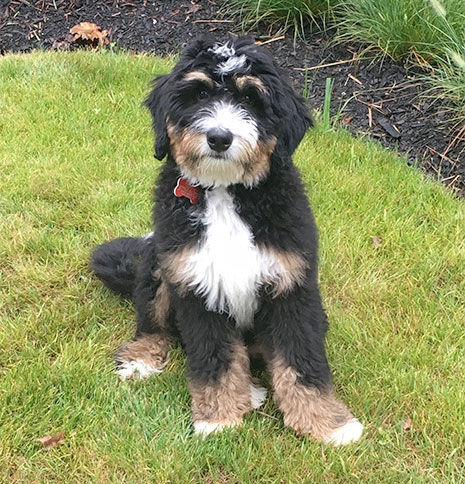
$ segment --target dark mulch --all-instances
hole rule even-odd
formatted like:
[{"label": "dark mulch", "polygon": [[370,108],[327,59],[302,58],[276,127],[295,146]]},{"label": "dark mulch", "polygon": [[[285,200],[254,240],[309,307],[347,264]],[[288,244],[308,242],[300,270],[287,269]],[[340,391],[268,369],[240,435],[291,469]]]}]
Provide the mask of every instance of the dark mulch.
[{"label": "dark mulch", "polygon": [[[420,79],[422,73],[414,68],[406,68],[389,60],[361,59],[359,45],[334,45],[332,32],[310,31],[307,42],[295,41],[291,32],[283,38],[271,35],[264,26],[251,33],[259,41],[267,43],[279,64],[288,71],[298,91],[303,92],[305,86],[309,87],[309,97],[314,107],[320,109],[323,105],[326,79],[331,77],[334,81],[332,96],[332,114],[339,113],[341,122],[353,132],[367,134],[386,146],[408,155],[409,163],[416,164],[427,173],[439,178],[446,184],[456,189],[459,194],[465,195],[465,125],[461,132],[451,121],[451,114],[438,96],[427,98],[419,95],[427,89]],[[69,35],[69,29],[83,21],[94,22],[106,31],[111,45],[139,52],[143,51],[159,54],[171,54],[200,34],[212,32],[223,38],[230,32],[237,33],[240,26],[238,20],[218,15],[218,5],[212,0],[16,0],[8,1],[0,0],[0,51],[4,54],[11,52],[26,52],[32,49],[78,48]],[[305,76],[304,68],[310,68]]]}]

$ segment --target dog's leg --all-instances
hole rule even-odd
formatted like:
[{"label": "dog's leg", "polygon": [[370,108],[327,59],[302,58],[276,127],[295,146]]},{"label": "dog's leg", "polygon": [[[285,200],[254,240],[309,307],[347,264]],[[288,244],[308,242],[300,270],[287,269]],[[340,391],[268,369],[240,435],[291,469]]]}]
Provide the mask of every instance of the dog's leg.
[{"label": "dog's leg", "polygon": [[192,401],[192,415],[195,432],[202,435],[206,435],[224,428],[240,424],[245,413],[253,408],[258,408],[264,401],[267,392],[253,384],[250,372],[248,352],[246,347],[234,326],[234,322],[225,315],[207,311],[204,307],[203,302],[194,297],[187,296],[176,300],[173,304],[176,309],[176,321],[181,334],[182,343],[187,355],[189,368],[188,385]]},{"label": "dog's leg", "polygon": [[169,352],[175,341],[174,337],[170,329],[169,321],[171,317],[170,296],[167,285],[160,277],[160,272],[156,267],[155,252],[153,248],[146,254],[145,259],[140,271],[138,283],[134,293],[134,297],[137,319],[137,329],[135,338],[121,346],[115,357],[117,368],[117,373],[122,380],[129,379],[142,379],[154,374],[160,374],[168,362]]},{"label": "dog's leg", "polygon": [[270,368],[275,401],[283,413],[285,425],[291,427],[299,434],[307,434],[317,440],[337,446],[347,444],[358,440],[362,434],[363,426],[342,402],[338,401],[334,395],[330,371],[325,352],[324,341],[327,323],[317,288],[310,292],[307,288],[299,288],[285,298],[278,298],[271,301],[265,315],[267,330],[262,345],[269,350],[265,354]]}]

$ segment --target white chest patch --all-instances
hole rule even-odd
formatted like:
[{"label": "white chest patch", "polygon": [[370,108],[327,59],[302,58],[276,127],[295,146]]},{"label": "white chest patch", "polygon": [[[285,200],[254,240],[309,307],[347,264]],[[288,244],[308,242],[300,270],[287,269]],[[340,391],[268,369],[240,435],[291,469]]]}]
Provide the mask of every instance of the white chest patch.
[{"label": "white chest patch", "polygon": [[189,286],[198,294],[206,298],[206,305],[208,310],[227,313],[236,319],[237,325],[244,327],[251,324],[258,305],[257,295],[259,288],[263,281],[263,274],[269,272],[268,266],[269,262],[268,258],[262,256],[261,252],[254,243],[253,236],[250,229],[236,212],[232,198],[224,187],[219,187],[206,192],[206,211],[201,221],[205,227],[205,233],[198,250],[193,253],[187,262],[185,269],[189,274],[190,281]]}]

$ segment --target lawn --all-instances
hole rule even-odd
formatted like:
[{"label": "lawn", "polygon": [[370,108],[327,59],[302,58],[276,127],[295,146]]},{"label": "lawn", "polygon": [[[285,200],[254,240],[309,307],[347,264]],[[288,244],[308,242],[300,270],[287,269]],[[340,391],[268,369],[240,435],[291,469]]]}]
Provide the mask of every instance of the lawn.
[{"label": "lawn", "polygon": [[[327,345],[338,393],[367,428],[361,442],[341,449],[320,445],[286,430],[270,396],[261,411],[248,414],[242,427],[202,440],[192,434],[183,354],[176,350],[165,373],[143,382],[119,382],[113,371],[112,354],[133,332],[133,308],[107,291],[89,272],[87,259],[94,245],[116,236],[145,234],[150,228],[151,192],[159,163],[152,158],[153,144],[149,115],[141,105],[153,75],[169,71],[173,60],[108,52],[39,53],[0,57],[0,281],[0,481],[18,483],[378,483],[461,483],[465,472],[464,322],[465,318],[465,202],[405,164],[401,157],[340,131],[318,128],[307,135],[296,155],[320,229],[321,284],[331,324]],[[64,431],[63,443],[47,451],[37,439]]]}]

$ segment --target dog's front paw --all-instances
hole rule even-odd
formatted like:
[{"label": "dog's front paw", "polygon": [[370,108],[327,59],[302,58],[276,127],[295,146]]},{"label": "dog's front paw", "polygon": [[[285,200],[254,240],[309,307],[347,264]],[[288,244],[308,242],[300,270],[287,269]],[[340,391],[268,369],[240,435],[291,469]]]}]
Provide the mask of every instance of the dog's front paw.
[{"label": "dog's front paw", "polygon": [[194,429],[195,433],[201,436],[205,437],[213,433],[217,433],[229,427],[233,427],[241,423],[235,421],[227,423],[213,422],[202,421],[194,422]]},{"label": "dog's front paw", "polygon": [[341,427],[337,429],[326,439],[325,438],[325,443],[329,443],[336,447],[346,445],[358,441],[363,433],[364,427],[358,419],[354,417],[351,420]]},{"label": "dog's front paw", "polygon": [[116,360],[116,372],[118,376],[121,380],[133,379],[135,380],[144,379],[154,374],[157,375],[161,373],[166,365],[167,361],[162,367],[153,366],[142,360],[136,360],[126,361]]},{"label": "dog's front paw", "polygon": [[121,346],[115,357],[116,372],[121,380],[134,379],[144,379],[152,375],[161,374],[168,362],[169,353],[172,343],[170,339],[161,335],[149,335],[143,334],[136,339]]}]

